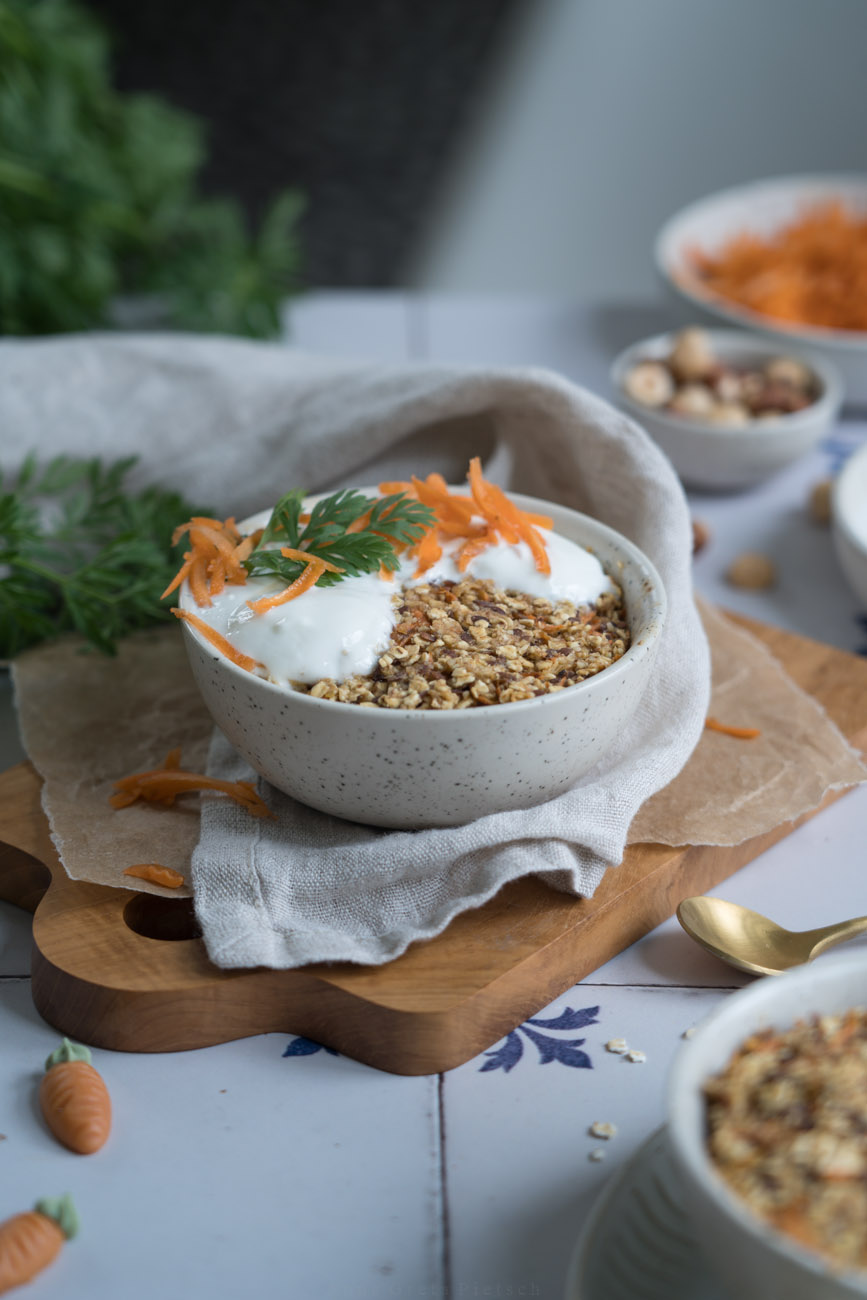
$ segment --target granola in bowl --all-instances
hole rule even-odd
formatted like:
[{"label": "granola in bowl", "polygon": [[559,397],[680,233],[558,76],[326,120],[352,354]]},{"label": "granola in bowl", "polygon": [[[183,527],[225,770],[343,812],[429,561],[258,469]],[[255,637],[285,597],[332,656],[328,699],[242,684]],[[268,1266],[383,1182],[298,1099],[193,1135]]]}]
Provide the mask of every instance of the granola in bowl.
[{"label": "granola in bowl", "polygon": [[783,1031],[764,1029],[750,1036],[734,1054],[725,1069],[705,1083],[710,1158],[735,1193],[756,1213],[782,1232],[842,1268],[867,1270],[867,1010],[852,1008],[842,1014],[812,1016]]},{"label": "granola in bowl", "polygon": [[604,593],[593,606],[577,607],[573,603],[496,590],[491,582],[469,578],[456,583],[450,581],[407,588],[397,600],[397,621],[390,643],[369,675],[353,675],[341,682],[322,678],[308,691],[314,697],[388,708],[456,709],[526,700],[572,686],[609,666],[624,654],[631,639],[620,589]]}]

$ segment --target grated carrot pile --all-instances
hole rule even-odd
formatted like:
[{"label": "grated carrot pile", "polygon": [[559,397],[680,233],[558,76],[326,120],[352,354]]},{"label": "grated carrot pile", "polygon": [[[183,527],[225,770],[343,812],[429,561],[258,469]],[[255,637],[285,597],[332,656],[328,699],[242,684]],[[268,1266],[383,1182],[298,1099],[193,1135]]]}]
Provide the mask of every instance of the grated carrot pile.
[{"label": "grated carrot pile", "polygon": [[471,459],[468,477],[470,496],[452,493],[441,475],[431,474],[424,480],[414,477],[408,482],[388,482],[379,484],[379,490],[385,495],[395,492],[407,492],[436,511],[436,521],[409,553],[417,559],[416,577],[423,575],[442,556],[442,541],[456,537],[466,539],[457,554],[457,568],[464,573],[473,558],[501,539],[508,543],[527,542],[537,570],[550,574],[550,563],[545,542],[537,528],[553,528],[552,518],[521,511],[500,488],[484,479],[479,457]]},{"label": "grated carrot pile", "polygon": [[274,815],[249,781],[230,782],[185,770],[180,767],[181,749],[173,749],[167,756],[162,767],[124,777],[114,782],[115,792],[108,801],[116,808],[123,808],[140,800],[172,806],[177,796],[190,792],[213,791],[223,793],[246,809],[252,815],[258,817],[273,817]]},{"label": "grated carrot pile", "polygon": [[714,255],[694,248],[687,255],[691,273],[685,282],[689,288],[695,275],[705,289],[751,311],[796,324],[846,330],[867,330],[867,216],[849,211],[841,201],[835,201],[806,208],[797,218],[766,239],[745,230],[730,240]]},{"label": "grated carrot pile", "polygon": [[189,534],[190,548],[184,555],[184,563],[172,582],[163,593],[161,599],[167,598],[186,578],[197,604],[201,607],[211,606],[211,595],[220,594],[226,583],[245,584],[247,577],[243,562],[250,554],[261,536],[262,530],[242,538],[232,518],[222,521],[206,517],[194,517],[174,530],[172,545],[176,544],[185,533]]}]

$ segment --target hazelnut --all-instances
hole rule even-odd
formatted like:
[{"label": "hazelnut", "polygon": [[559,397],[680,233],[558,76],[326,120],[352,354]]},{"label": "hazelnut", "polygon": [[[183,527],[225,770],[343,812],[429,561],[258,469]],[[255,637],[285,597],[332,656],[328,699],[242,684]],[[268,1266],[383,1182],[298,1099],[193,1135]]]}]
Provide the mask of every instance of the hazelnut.
[{"label": "hazelnut", "polygon": [[716,363],[706,331],[697,327],[691,327],[682,331],[676,336],[675,343],[669,358],[669,364],[678,379],[684,382],[702,379],[715,368]]},{"label": "hazelnut", "polygon": [[720,402],[711,409],[705,418],[711,423],[727,427],[741,427],[750,423],[750,414],[746,407],[740,403],[734,402],[726,403]]},{"label": "hazelnut", "polygon": [[702,384],[688,384],[677,391],[669,402],[668,409],[672,412],[683,416],[705,420],[716,404],[711,390]]},{"label": "hazelnut", "polygon": [[809,495],[809,512],[814,522],[826,527],[831,521],[831,498],[832,482],[829,478],[815,483]]},{"label": "hazelnut", "polygon": [[774,384],[778,383],[788,385],[801,390],[808,390],[812,388],[814,380],[811,370],[801,361],[792,357],[780,357],[769,361],[763,368],[768,381]]},{"label": "hazelnut", "polygon": [[702,521],[693,518],[692,522],[693,544],[692,553],[697,554],[706,546],[710,539],[710,532],[707,525]]},{"label": "hazelnut", "polygon": [[777,578],[776,566],[768,556],[758,553],[747,552],[737,556],[726,572],[726,580],[732,585],[740,588],[757,590],[768,589],[775,585]]},{"label": "hazelnut", "polygon": [[674,384],[670,372],[662,363],[654,361],[645,361],[637,364],[627,373],[623,381],[623,387],[626,394],[635,401],[647,406],[656,407],[664,406],[671,398],[674,392]]},{"label": "hazelnut", "polygon": [[741,403],[743,392],[743,386],[742,377],[733,371],[723,371],[715,382],[714,389],[718,400],[723,403]]}]

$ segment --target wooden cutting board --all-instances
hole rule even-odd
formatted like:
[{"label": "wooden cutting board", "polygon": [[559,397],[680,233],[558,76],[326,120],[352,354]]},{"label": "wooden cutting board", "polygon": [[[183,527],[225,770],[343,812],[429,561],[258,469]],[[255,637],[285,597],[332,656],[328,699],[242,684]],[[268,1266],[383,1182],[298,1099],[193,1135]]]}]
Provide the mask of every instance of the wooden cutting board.
[{"label": "wooden cutting board", "polygon": [[[608,872],[593,899],[575,899],[528,878],[510,884],[485,906],[459,916],[440,937],[412,946],[404,956],[380,968],[327,963],[292,971],[218,969],[209,963],[189,901],[71,881],[58,861],[41,808],[39,777],[26,762],[0,775],[0,898],[34,912],[33,995],[38,1012],[63,1034],[100,1047],[137,1052],[186,1050],[267,1031],[302,1034],[373,1066],[399,1074],[426,1074],[453,1068],[484,1049],[669,916],[683,897],[706,892],[801,824],[792,822],[736,847],[674,848],[651,844],[631,845],[620,868]],[[777,629],[745,623],[779,659],[795,681],[818,700],[856,747],[867,748],[867,661]]]}]

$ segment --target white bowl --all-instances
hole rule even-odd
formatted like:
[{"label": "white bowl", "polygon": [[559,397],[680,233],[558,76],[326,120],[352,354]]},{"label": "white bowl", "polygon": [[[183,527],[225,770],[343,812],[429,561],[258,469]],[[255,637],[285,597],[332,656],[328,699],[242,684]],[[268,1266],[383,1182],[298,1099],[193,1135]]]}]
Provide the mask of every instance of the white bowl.
[{"label": "white bowl", "polygon": [[[228,739],[271,784],[309,806],[353,821],[406,829],[461,824],[491,813],[536,805],[566,790],[593,768],[629,722],[649,681],[665,617],[666,596],[658,573],[636,546],[609,527],[566,508],[512,493],[520,507],[552,516],[555,530],[592,550],[623,590],[633,643],[620,659],[600,673],[562,691],[524,701],[453,711],[370,708],[316,698],[275,685],[232,664],[186,623],[184,628],[191,667],[207,708]],[[181,607],[196,611],[188,590],[181,589]]]},{"label": "white bowl", "polygon": [[867,445],[864,445],[849,458],[833,486],[831,500],[832,534],[837,555],[844,573],[854,593],[867,609]]},{"label": "white bowl", "polygon": [[760,980],[730,996],[700,1025],[694,1037],[681,1047],[668,1080],[667,1111],[672,1153],[683,1184],[683,1201],[703,1249],[734,1297],[744,1300],[841,1300],[867,1296],[867,1274],[841,1273],[753,1214],[721,1177],[708,1155],[706,1143],[706,1109],[702,1089],[705,1081],[725,1067],[733,1053],[751,1033],[770,1026],[783,1029],[810,1015],[840,1013],[852,1007],[867,1007],[867,952],[860,951],[824,959],[781,976]]},{"label": "white bowl", "polygon": [[790,176],[764,180],[722,191],[687,206],[669,219],[658,234],[654,252],[657,269],[671,289],[696,309],[736,325],[777,338],[781,349],[796,345],[837,366],[845,386],[848,402],[867,403],[867,331],[838,330],[796,325],[750,311],[703,290],[689,275],[688,253],[696,248],[712,252],[746,229],[766,237],[799,215],[807,206],[837,198],[859,213],[867,213],[867,176],[846,174]]},{"label": "white bowl", "polygon": [[611,382],[620,405],[643,426],[669,458],[683,481],[689,485],[716,489],[735,489],[747,487],[766,479],[813,449],[836,419],[842,400],[842,386],[835,367],[788,344],[784,347],[736,330],[707,330],[712,354],[723,362],[747,365],[761,363],[783,355],[801,356],[815,374],[819,390],[818,399],[805,408],[772,421],[752,422],[740,427],[727,427],[675,414],[637,402],[624,391],[624,378],[639,361],[663,359],[670,354],[677,336],[676,332],[655,336],[633,345],[617,357],[611,369]]}]

